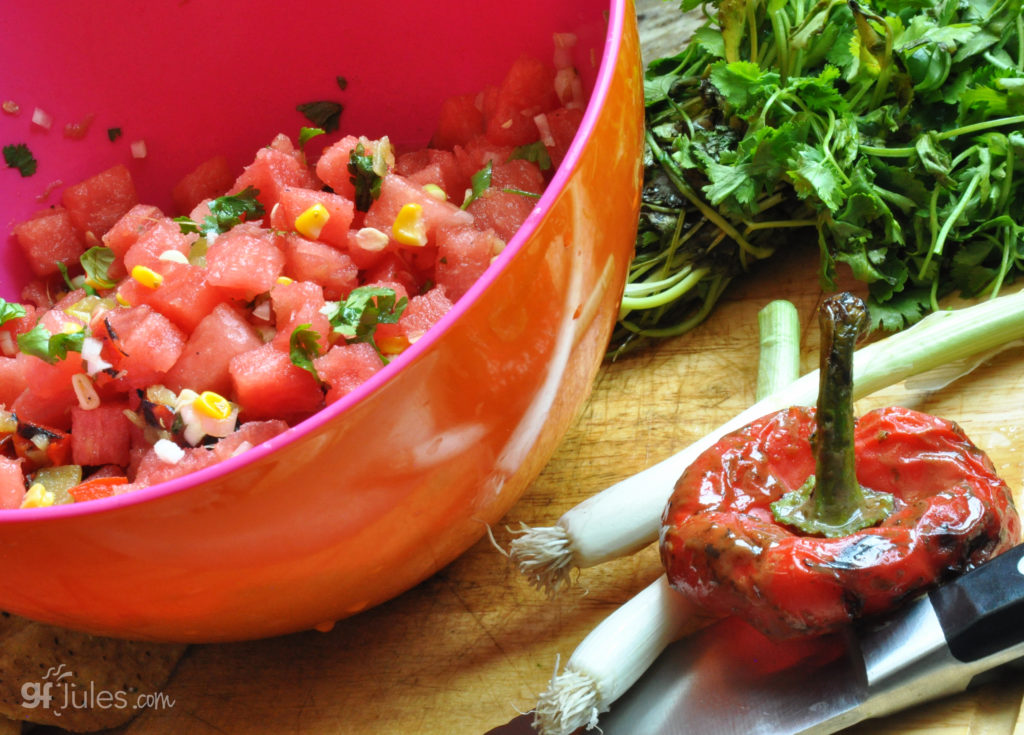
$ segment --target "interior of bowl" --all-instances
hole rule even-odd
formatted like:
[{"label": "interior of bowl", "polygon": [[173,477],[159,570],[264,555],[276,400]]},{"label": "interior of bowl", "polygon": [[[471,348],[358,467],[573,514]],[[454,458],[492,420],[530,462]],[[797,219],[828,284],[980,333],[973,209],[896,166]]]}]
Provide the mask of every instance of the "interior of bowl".
[{"label": "interior of bowl", "polygon": [[[399,144],[423,146],[430,138],[442,99],[498,83],[511,63],[524,52],[546,60],[554,53],[553,33],[570,32],[577,36],[574,61],[591,99],[573,146],[530,219],[480,281],[430,333],[357,390],[275,440],[198,473],[123,496],[56,508],[0,512],[4,520],[28,521],[37,515],[86,513],[183,489],[273,451],[275,447],[330,421],[378,387],[442,335],[528,239],[583,147],[600,108],[623,19],[624,2],[593,0],[553,3],[525,0],[514,5],[487,2],[446,7],[409,0],[393,0],[384,10],[355,11],[338,3],[298,17],[271,0],[137,4],[128,0],[111,0],[100,13],[86,4],[44,0],[10,8],[0,20],[0,65],[19,72],[7,75],[0,97],[17,105],[18,113],[0,112],[0,144],[26,143],[39,163],[35,175],[23,178],[13,169],[0,169],[0,219],[8,229],[40,209],[59,203],[61,189],[120,162],[130,168],[141,200],[170,210],[170,187],[198,163],[222,153],[238,171],[280,131],[295,137],[307,121],[295,108],[304,101],[329,100],[343,104],[339,133],[388,137]],[[15,301],[30,275],[10,234],[0,246],[0,297]],[[64,125],[89,123],[84,138],[67,136]],[[37,109],[53,120],[49,129],[32,122]],[[132,143],[145,143],[146,157],[133,156]],[[316,138],[308,151],[316,156]]]}]

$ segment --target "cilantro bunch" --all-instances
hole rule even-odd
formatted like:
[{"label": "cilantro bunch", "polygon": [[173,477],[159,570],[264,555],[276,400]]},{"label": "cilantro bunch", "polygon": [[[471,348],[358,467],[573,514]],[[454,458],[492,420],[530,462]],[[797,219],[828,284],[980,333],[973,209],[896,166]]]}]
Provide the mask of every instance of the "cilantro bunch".
[{"label": "cilantro bunch", "polygon": [[[1024,268],[1024,27],[1021,0],[873,0],[870,5],[838,0],[720,0],[704,8],[709,18],[678,55],[651,62],[645,74],[646,124],[645,181],[636,250],[612,347],[619,352],[644,339],[681,334],[705,319],[732,278],[799,239],[819,244],[822,286],[831,289],[840,263],[868,285],[873,326],[895,331],[922,318],[947,294],[994,295]],[[698,0],[683,0],[682,11],[695,10]]]}]

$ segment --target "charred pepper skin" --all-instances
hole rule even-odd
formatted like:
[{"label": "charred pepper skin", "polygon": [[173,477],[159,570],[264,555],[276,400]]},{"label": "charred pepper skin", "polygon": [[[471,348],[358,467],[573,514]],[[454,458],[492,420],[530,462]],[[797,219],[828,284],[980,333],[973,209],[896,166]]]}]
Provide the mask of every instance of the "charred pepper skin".
[{"label": "charred pepper skin", "polygon": [[884,408],[864,415],[855,425],[856,476],[862,487],[894,495],[895,511],[878,525],[836,539],[809,535],[775,521],[769,504],[800,486],[816,471],[810,438],[815,428],[815,408],[796,407],[773,413],[724,438],[695,461],[680,478],[663,516],[660,543],[661,558],[672,586],[716,615],[739,615],[767,635],[781,638],[835,631],[858,617],[879,614],[949,577],[965,571],[1019,543],[1022,528],[1008,486],[996,474],[991,462],[953,422],[904,408]]}]

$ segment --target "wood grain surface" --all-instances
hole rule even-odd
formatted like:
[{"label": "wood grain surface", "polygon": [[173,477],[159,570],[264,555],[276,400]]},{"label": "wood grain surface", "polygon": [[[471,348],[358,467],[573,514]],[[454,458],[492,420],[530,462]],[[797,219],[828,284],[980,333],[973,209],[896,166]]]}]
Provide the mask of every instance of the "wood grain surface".
[{"label": "wood grain surface", "polygon": [[[327,633],[311,632],[262,641],[192,647],[165,691],[174,706],[145,712],[121,732],[137,735],[180,733],[250,735],[433,733],[479,735],[532,707],[561,657],[563,661],[590,629],[662,572],[654,549],[579,574],[577,589],[551,601],[519,578],[500,551],[485,537],[448,568],[399,598],[335,626]],[[816,306],[820,301],[814,246],[798,244],[733,286],[711,319],[693,333],[603,366],[589,401],[545,470],[494,533],[498,546],[506,547],[516,524],[550,525],[567,509],[597,491],[683,448],[752,403],[756,377],[757,311],[773,298],[785,297],[797,304],[804,326],[804,371],[816,367]],[[950,386],[934,392],[895,387],[860,403],[861,411],[883,403],[901,403],[957,420],[992,459],[1016,493],[1024,483],[1024,425],[1022,349],[1008,349]],[[1024,735],[1021,713],[1024,673],[1008,673],[999,681],[969,693],[855,728],[850,732],[933,735]],[[667,30],[676,6],[656,0],[640,0],[638,13],[651,45],[661,55],[677,36]]]}]

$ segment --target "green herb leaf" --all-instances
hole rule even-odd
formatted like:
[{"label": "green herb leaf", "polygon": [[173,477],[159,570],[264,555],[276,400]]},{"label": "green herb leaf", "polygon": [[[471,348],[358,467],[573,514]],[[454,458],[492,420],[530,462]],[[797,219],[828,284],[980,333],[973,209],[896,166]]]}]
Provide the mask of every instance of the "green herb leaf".
[{"label": "green herb leaf", "polygon": [[518,159],[530,161],[536,164],[540,170],[546,171],[551,169],[552,163],[547,148],[541,140],[534,143],[520,146],[514,149],[508,160],[516,160]]},{"label": "green herb leaf", "polygon": [[111,142],[115,141],[123,135],[121,127],[112,127],[107,129],[107,134],[108,138]]},{"label": "green herb leaf", "polygon": [[311,122],[313,126],[321,128],[328,133],[337,131],[340,126],[340,117],[344,107],[336,101],[320,100],[297,105],[296,109]]},{"label": "green herb leaf", "polygon": [[471,189],[470,193],[462,203],[461,208],[464,210],[475,200],[481,196],[486,190],[490,188],[492,180],[492,162],[488,161],[486,165],[471,176]]},{"label": "green herb leaf", "polygon": [[14,168],[18,170],[22,177],[28,177],[34,174],[37,169],[37,162],[27,145],[23,143],[7,145],[3,147],[2,152],[5,163],[10,168]]},{"label": "green herb leaf", "polygon": [[300,149],[311,139],[327,132],[323,128],[315,127],[303,127],[300,129],[299,140]]},{"label": "green herb leaf", "polygon": [[344,302],[328,302],[324,312],[331,324],[334,332],[339,333],[351,342],[373,342],[373,337],[378,324],[396,324],[408,303],[405,297],[397,298],[396,292],[392,288],[363,286],[352,290]]},{"label": "green herb leaf", "polygon": [[115,259],[115,255],[111,248],[104,246],[93,246],[85,251],[80,258],[86,277],[97,289],[104,290],[115,288],[118,283],[109,277],[109,270]]},{"label": "green herb leaf", "polygon": [[202,223],[196,223],[187,217],[178,217],[174,218],[182,233],[187,234],[198,233],[204,237],[221,234],[244,221],[250,221],[261,218],[265,213],[262,203],[258,200],[259,190],[247,185],[239,194],[221,196],[211,201],[209,207],[211,214],[205,217]]},{"label": "green herb leaf", "polygon": [[370,206],[380,195],[383,176],[377,169],[375,157],[372,153],[368,153],[364,144],[360,141],[351,152],[347,168],[350,175],[350,181],[355,188],[354,202],[356,210],[366,213]]},{"label": "green herb leaf", "polygon": [[17,341],[19,347],[22,352],[35,356],[51,364],[66,358],[69,351],[81,352],[85,334],[84,329],[68,333],[64,332],[53,334],[42,324],[38,324],[27,332],[18,336]]},{"label": "green herb leaf", "polygon": [[27,312],[24,306],[18,303],[12,302],[8,302],[0,297],[0,325],[12,320],[25,317]]},{"label": "green herb leaf", "polygon": [[65,284],[69,290],[75,290],[76,286],[71,280],[67,266],[64,263],[57,261],[56,266],[61,274]]},{"label": "green herb leaf", "polygon": [[311,322],[295,326],[289,338],[289,351],[291,363],[311,373],[318,382],[322,382],[312,360],[321,354],[319,343],[320,335],[312,329]]},{"label": "green herb leaf", "polygon": [[344,91],[347,89],[348,83],[347,78],[343,76],[339,75],[336,78],[336,83],[340,90]]}]

